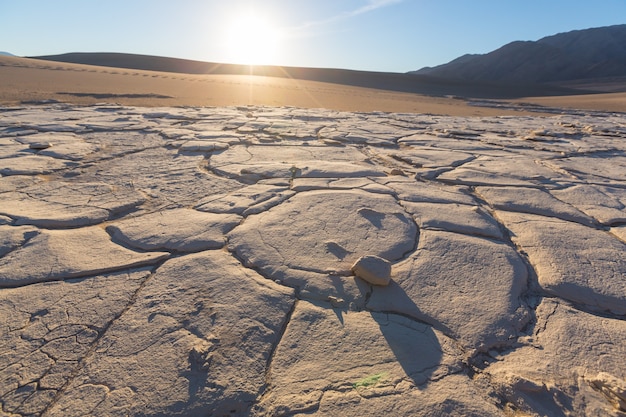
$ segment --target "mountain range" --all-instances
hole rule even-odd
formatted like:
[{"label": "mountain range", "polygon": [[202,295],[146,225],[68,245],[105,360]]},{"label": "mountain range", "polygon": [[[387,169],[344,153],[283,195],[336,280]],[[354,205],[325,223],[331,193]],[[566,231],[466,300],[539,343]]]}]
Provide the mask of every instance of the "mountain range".
[{"label": "mountain range", "polygon": [[509,83],[556,83],[575,80],[606,79],[617,77],[626,77],[626,24],[572,31],[542,38],[536,41],[517,41],[509,43],[494,51],[484,54],[466,54],[446,64],[433,67],[427,67],[409,73],[421,75],[429,75],[443,78],[473,81],[493,81]]}]

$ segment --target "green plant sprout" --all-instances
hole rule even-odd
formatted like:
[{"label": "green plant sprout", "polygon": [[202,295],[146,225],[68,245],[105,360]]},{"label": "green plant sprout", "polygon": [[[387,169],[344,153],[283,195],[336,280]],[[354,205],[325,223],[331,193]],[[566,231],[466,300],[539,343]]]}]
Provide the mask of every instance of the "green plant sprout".
[{"label": "green plant sprout", "polygon": [[377,384],[379,380],[380,380],[388,374],[384,372],[376,374],[363,378],[352,384],[354,389],[357,389],[363,387],[367,387],[372,386]]}]

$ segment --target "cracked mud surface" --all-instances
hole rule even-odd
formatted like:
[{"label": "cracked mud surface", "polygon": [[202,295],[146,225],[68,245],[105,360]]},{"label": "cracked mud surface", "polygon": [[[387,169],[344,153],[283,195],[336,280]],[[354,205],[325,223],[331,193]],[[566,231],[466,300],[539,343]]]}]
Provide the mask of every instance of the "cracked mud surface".
[{"label": "cracked mud surface", "polygon": [[[626,416],[626,119],[625,114],[565,112],[551,117],[503,117],[477,118],[256,107],[150,109],[109,105],[89,106],[0,107],[0,416],[165,415],[266,416],[285,415],[353,416],[378,415],[585,416]],[[350,273],[352,262],[364,255],[377,255],[392,263],[391,284],[386,287],[373,286]]]}]

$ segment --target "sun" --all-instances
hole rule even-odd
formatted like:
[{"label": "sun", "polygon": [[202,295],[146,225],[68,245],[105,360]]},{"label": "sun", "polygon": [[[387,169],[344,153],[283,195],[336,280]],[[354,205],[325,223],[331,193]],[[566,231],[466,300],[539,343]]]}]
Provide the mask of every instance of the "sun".
[{"label": "sun", "polygon": [[229,62],[239,64],[254,65],[275,64],[278,57],[281,35],[280,30],[265,17],[255,14],[239,15],[231,22],[226,31],[224,40]]}]

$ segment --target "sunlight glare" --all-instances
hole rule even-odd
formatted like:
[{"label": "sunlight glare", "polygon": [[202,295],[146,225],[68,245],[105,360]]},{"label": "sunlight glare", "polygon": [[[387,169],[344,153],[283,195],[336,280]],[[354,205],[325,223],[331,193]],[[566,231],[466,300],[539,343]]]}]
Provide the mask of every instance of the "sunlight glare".
[{"label": "sunlight glare", "polygon": [[237,17],[229,26],[226,35],[226,44],[227,52],[230,57],[229,61],[233,63],[250,65],[277,64],[276,59],[278,58],[279,46],[281,35],[279,30],[267,19],[258,15],[250,14]]}]

